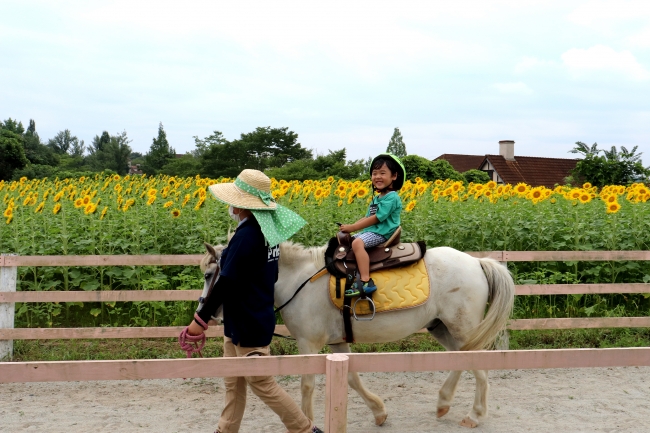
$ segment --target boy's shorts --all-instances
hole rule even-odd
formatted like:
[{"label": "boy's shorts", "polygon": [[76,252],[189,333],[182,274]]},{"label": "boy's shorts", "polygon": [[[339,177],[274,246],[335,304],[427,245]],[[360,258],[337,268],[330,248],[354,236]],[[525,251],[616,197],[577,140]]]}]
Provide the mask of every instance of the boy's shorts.
[{"label": "boy's shorts", "polygon": [[361,239],[364,243],[366,249],[380,245],[388,240],[384,236],[371,232],[364,232],[362,233],[356,234],[351,237],[354,239]]}]

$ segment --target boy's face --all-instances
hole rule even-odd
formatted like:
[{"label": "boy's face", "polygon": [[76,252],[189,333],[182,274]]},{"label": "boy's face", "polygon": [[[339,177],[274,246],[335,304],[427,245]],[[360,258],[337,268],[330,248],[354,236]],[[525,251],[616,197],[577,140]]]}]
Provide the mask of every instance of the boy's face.
[{"label": "boy's face", "polygon": [[372,171],[371,178],[373,186],[378,189],[381,190],[385,188],[395,181],[397,177],[397,173],[392,173],[385,163],[378,169],[373,169]]}]

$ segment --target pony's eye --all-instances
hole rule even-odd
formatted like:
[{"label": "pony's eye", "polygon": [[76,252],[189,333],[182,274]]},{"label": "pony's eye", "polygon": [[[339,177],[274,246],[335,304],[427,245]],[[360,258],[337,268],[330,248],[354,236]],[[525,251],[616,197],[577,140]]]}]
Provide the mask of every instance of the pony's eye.
[{"label": "pony's eye", "polygon": [[204,273],[204,278],[206,281],[210,279],[212,275],[213,274],[207,273],[205,275]]}]

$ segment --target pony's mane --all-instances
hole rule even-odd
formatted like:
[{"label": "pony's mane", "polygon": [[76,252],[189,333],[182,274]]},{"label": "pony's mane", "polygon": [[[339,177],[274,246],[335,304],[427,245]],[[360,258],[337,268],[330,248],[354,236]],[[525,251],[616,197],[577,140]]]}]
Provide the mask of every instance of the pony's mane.
[{"label": "pony's mane", "polygon": [[305,247],[301,244],[288,241],[280,244],[280,263],[292,264],[301,259],[304,259],[305,255],[310,255],[308,256],[317,268],[322,268],[325,264],[324,256],[327,245],[319,247]]}]

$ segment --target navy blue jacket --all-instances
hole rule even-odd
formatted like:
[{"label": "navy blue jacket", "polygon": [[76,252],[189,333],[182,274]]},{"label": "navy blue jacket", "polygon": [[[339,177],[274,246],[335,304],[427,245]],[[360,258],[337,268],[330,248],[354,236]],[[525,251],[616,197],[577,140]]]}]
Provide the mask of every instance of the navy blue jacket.
[{"label": "navy blue jacket", "polygon": [[240,224],[228,245],[222,252],[220,275],[213,289],[206,298],[203,306],[198,315],[206,324],[222,303],[224,308],[224,334],[232,339],[233,343],[245,347],[262,347],[270,344],[275,327],[274,300],[274,286],[278,276],[279,246],[269,247],[254,216],[249,216],[247,220]]}]

